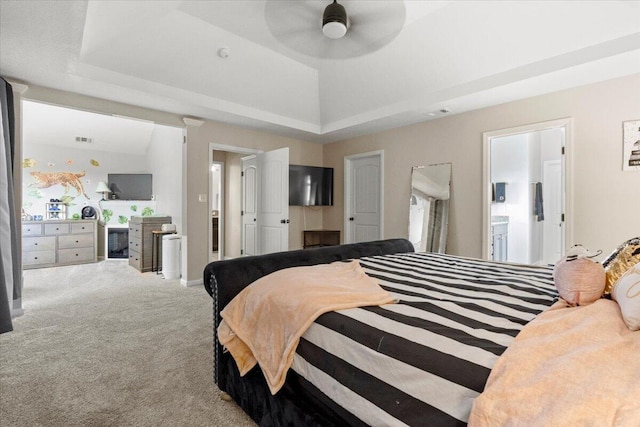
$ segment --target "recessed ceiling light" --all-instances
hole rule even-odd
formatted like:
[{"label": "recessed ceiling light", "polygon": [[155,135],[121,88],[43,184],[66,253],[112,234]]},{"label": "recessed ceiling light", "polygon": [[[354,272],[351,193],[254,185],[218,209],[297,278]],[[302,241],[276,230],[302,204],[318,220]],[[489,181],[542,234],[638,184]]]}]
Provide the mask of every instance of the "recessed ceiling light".
[{"label": "recessed ceiling light", "polygon": [[230,49],[223,47],[218,50],[218,56],[221,58],[225,59],[229,56],[230,52]]}]

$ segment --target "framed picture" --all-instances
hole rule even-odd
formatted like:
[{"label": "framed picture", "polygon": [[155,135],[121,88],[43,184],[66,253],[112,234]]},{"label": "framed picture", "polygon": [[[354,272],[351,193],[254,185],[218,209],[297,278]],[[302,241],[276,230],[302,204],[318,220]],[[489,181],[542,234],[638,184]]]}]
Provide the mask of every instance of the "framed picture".
[{"label": "framed picture", "polygon": [[623,124],[623,171],[640,171],[640,120],[624,121]]}]

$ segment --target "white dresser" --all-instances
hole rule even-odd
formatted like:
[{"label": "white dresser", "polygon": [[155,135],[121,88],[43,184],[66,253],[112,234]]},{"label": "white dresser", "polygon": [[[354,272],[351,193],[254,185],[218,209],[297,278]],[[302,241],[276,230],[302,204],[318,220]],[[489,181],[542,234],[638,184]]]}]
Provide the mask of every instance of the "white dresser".
[{"label": "white dresser", "polygon": [[23,268],[27,269],[96,262],[97,260],[97,220],[48,220],[44,221],[22,221],[22,254]]}]

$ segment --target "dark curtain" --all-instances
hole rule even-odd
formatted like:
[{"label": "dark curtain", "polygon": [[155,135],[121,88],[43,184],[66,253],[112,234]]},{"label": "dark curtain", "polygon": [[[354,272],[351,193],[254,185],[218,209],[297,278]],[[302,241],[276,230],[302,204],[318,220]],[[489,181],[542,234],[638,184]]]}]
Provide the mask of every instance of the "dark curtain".
[{"label": "dark curtain", "polygon": [[15,207],[13,182],[15,142],[15,122],[12,86],[0,77],[0,115],[1,121],[0,144],[0,283],[0,333],[8,332],[13,330],[11,319],[11,309],[14,301],[9,301],[8,290],[12,290],[13,300],[21,298],[21,258],[17,248],[18,228]]}]

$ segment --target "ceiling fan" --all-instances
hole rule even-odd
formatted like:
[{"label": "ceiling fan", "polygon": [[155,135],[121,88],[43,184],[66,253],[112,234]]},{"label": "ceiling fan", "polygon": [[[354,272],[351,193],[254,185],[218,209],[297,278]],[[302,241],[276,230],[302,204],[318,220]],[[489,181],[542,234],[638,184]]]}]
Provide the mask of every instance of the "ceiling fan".
[{"label": "ceiling fan", "polygon": [[356,57],[376,51],[393,40],[401,31],[405,23],[405,1],[357,0],[307,0],[301,1],[279,0],[266,0],[265,17],[268,28],[275,38],[290,49],[308,56],[325,59],[343,59]]}]

